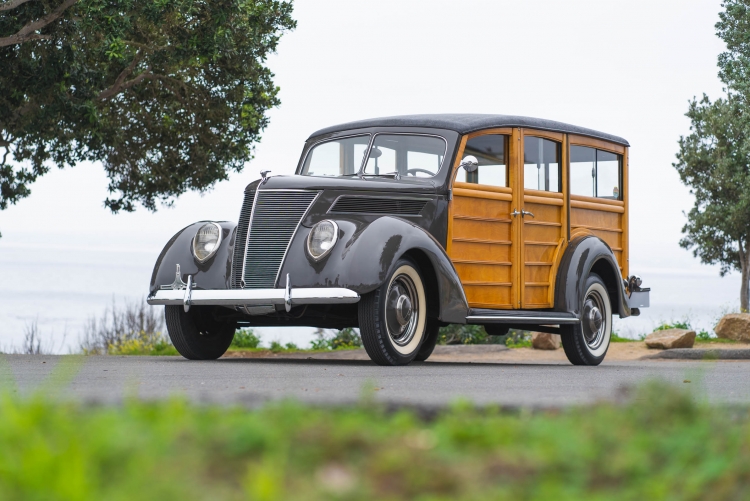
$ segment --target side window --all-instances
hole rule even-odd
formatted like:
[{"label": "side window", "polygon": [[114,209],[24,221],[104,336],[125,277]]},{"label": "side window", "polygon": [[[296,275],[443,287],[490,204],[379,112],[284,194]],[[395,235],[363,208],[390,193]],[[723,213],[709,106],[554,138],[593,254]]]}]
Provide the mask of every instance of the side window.
[{"label": "side window", "polygon": [[595,195],[594,181],[596,176],[596,150],[592,148],[577,146],[570,146],[570,194],[594,197]]},{"label": "side window", "polygon": [[464,151],[463,156],[472,155],[478,159],[479,168],[470,174],[463,169],[459,170],[456,180],[461,182],[474,183],[503,187],[508,187],[507,168],[507,145],[508,135],[491,134],[475,137],[467,141]]},{"label": "side window", "polygon": [[616,154],[592,148],[579,146],[570,146],[570,166],[571,194],[586,196],[619,200],[621,192],[620,180],[621,176],[621,156]]},{"label": "side window", "polygon": [[561,192],[560,183],[560,145],[556,142],[545,139],[529,136],[524,137],[524,188],[528,189],[557,192]]}]

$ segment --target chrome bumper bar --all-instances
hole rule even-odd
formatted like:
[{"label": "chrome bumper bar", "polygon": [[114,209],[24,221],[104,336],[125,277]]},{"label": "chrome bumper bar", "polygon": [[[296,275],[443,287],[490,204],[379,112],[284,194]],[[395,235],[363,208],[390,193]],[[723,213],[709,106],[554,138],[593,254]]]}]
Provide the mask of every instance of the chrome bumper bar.
[{"label": "chrome bumper bar", "polygon": [[186,305],[254,306],[261,305],[284,305],[288,307],[294,305],[317,304],[347,304],[359,302],[360,297],[357,293],[349,289],[341,288],[291,288],[287,289],[250,289],[210,290],[191,289],[177,290],[158,290],[146,299],[149,305]]}]

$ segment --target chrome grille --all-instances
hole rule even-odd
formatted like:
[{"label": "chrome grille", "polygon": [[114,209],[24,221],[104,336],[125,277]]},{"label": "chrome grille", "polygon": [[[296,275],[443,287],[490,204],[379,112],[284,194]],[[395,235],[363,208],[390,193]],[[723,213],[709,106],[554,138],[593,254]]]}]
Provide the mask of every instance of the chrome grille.
[{"label": "chrome grille", "polygon": [[290,242],[299,224],[319,192],[305,191],[262,191],[258,192],[253,210],[248,235],[244,270],[243,274],[244,288],[254,289],[261,288],[275,288],[276,278]]},{"label": "chrome grille", "polygon": [[341,196],[335,202],[329,211],[333,213],[354,213],[375,214],[379,215],[384,214],[403,215],[418,216],[428,201],[427,199],[415,199],[359,196]]},{"label": "chrome grille", "polygon": [[231,288],[238,289],[242,287],[241,283],[243,268],[243,258],[245,254],[245,247],[248,227],[252,211],[252,207],[256,192],[254,190],[245,192],[245,196],[239,218],[236,235],[232,265]]}]

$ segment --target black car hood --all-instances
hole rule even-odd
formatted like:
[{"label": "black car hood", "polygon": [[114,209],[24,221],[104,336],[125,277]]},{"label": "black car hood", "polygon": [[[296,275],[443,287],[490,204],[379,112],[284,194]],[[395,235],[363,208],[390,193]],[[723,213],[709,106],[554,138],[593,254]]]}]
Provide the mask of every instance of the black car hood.
[{"label": "black car hood", "polygon": [[[351,177],[321,177],[293,175],[291,176],[274,176],[269,178],[266,183],[261,186],[260,190],[275,189],[298,189],[321,190],[374,191],[391,191],[395,193],[415,193],[436,194],[436,188],[431,179],[422,179],[416,180],[404,178],[398,180],[388,177],[372,177],[360,178],[355,176]],[[246,189],[254,189],[257,181],[250,184]]]}]

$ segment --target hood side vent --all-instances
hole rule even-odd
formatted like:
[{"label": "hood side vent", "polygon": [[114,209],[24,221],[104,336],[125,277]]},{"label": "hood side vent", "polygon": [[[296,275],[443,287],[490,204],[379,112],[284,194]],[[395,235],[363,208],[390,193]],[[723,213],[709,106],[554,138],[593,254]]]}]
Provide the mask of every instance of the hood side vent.
[{"label": "hood side vent", "polygon": [[430,199],[400,198],[357,196],[352,196],[344,195],[337,199],[329,210],[330,213],[356,213],[361,214],[384,215],[418,216]]}]

